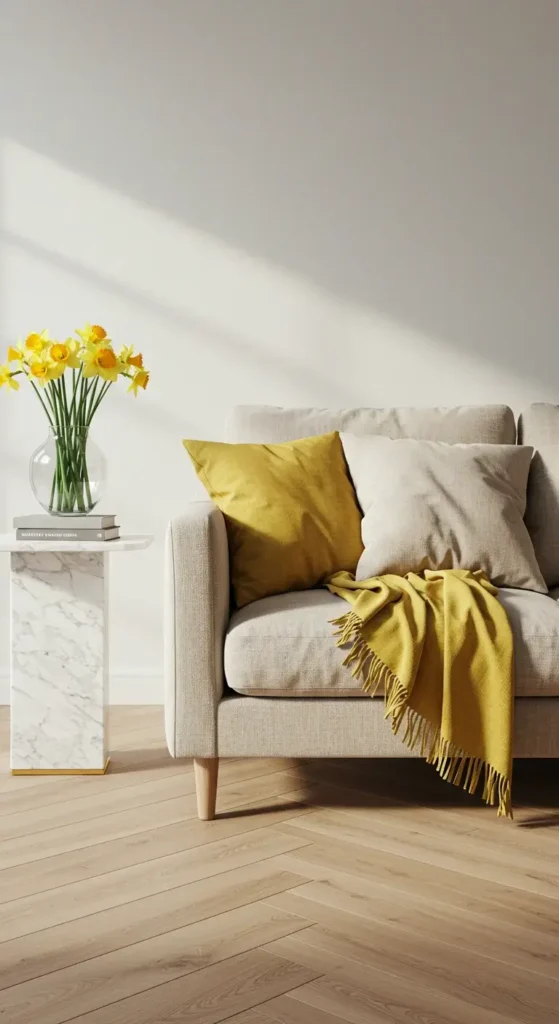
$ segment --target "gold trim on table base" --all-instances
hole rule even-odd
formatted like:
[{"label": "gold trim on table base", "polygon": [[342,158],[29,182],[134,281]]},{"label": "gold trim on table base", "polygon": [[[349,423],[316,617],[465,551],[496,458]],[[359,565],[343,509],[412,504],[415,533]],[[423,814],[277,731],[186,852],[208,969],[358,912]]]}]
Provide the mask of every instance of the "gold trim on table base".
[{"label": "gold trim on table base", "polygon": [[11,774],[19,776],[38,775],[101,775],[106,773],[111,759],[107,758],[104,768],[90,769],[25,769],[11,769]]}]

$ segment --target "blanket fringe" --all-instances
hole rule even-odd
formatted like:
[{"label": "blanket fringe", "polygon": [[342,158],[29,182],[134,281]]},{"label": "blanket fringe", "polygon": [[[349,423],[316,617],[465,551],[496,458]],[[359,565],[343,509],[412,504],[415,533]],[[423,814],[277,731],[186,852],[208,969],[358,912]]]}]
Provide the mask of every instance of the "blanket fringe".
[{"label": "blanket fringe", "polygon": [[384,689],[385,718],[390,718],[393,733],[397,735],[403,722],[405,726],[403,741],[411,752],[418,750],[428,763],[433,765],[441,777],[455,786],[460,786],[472,795],[476,792],[483,771],[483,800],[490,805],[498,804],[498,816],[512,817],[511,790],[510,781],[480,757],[473,757],[450,741],[441,737],[440,728],[421,716],[407,704],[408,694],[397,677],[368,646],[361,636],[362,620],[355,612],[351,611],[331,622],[337,628],[335,634],[338,648],[351,643],[351,648],[343,663],[350,668],[352,677],[361,679],[363,692],[374,698],[380,686]]}]

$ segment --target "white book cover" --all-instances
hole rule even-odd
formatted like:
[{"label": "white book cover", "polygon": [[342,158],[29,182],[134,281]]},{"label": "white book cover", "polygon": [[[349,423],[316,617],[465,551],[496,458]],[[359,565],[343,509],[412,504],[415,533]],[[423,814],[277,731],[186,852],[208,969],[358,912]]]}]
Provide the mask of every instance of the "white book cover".
[{"label": "white book cover", "polygon": [[89,529],[42,529],[20,528],[16,528],[16,540],[30,540],[46,541],[50,540],[69,541],[108,541],[120,538],[120,530],[118,526],[113,527],[101,530]]},{"label": "white book cover", "polygon": [[116,525],[116,516],[108,514],[72,515],[59,516],[44,514],[34,514],[15,517],[13,521],[14,528],[36,529],[40,530],[49,529],[65,530],[70,529],[84,529],[97,530],[111,528]]}]

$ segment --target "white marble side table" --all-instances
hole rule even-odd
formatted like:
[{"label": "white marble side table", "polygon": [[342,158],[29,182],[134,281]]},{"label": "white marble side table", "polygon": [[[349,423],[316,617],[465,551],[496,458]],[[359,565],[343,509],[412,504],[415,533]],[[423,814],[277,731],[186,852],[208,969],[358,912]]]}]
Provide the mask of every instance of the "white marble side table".
[{"label": "white marble side table", "polygon": [[104,774],[108,764],[106,717],[108,682],[108,566],[110,554],[148,548],[153,538],[147,535],[127,536],[109,542],[19,541],[12,535],[0,535],[0,550],[11,554],[11,774]]}]

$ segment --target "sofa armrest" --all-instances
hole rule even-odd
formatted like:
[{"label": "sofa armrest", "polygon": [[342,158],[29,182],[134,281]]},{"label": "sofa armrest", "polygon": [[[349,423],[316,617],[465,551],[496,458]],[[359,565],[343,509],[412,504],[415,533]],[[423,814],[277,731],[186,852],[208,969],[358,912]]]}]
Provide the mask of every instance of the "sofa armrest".
[{"label": "sofa armrest", "polygon": [[167,529],[165,555],[165,636],[164,640],[165,708],[165,725],[167,744],[172,756],[212,757],[217,755],[217,706],[223,693],[223,641],[229,618],[230,587],[227,536],[223,515],[212,502],[198,502],[190,504],[185,513],[171,521]]}]

